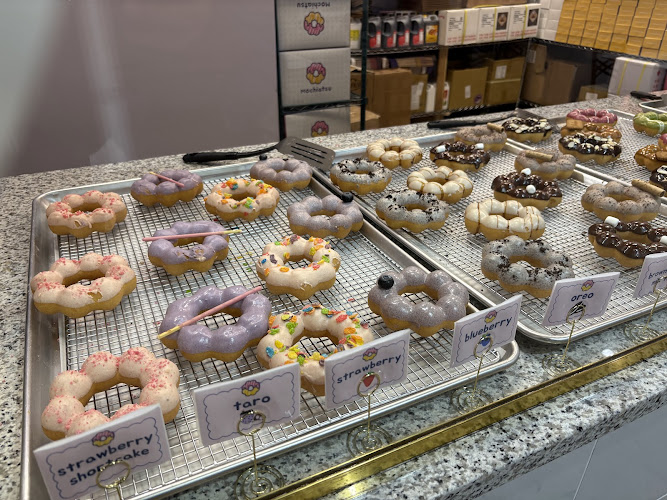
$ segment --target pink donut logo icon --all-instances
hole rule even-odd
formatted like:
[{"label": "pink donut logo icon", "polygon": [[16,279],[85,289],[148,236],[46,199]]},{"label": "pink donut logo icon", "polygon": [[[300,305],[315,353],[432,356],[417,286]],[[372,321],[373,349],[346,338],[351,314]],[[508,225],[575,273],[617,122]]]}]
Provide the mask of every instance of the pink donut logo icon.
[{"label": "pink donut logo icon", "polygon": [[375,348],[370,348],[364,352],[363,356],[363,360],[365,361],[369,361],[373,359],[374,359],[377,354],[377,349]]},{"label": "pink donut logo icon", "polygon": [[324,30],[324,19],[319,12],[310,12],[304,19],[304,28],[306,32],[310,35],[317,36]]},{"label": "pink donut logo icon", "polygon": [[250,380],[245,383],[242,387],[242,393],[246,396],[251,396],[255,394],[259,391],[260,387],[260,383],[254,380]]},{"label": "pink donut logo icon", "polygon": [[594,281],[592,280],[587,280],[587,281],[583,283],[582,288],[581,286],[582,291],[588,291],[594,285]]},{"label": "pink donut logo icon", "polygon": [[485,317],[485,322],[488,323],[489,323],[495,320],[497,313],[496,311],[490,311]]},{"label": "pink donut logo icon", "polygon": [[110,443],[114,439],[115,435],[112,431],[105,430],[98,433],[92,438],[92,445],[99,447],[104,446]]},{"label": "pink donut logo icon", "polygon": [[306,76],[308,80],[311,84],[319,84],[325,79],[326,75],[326,68],[320,63],[313,63],[306,69]]},{"label": "pink donut logo icon", "polygon": [[326,136],[329,132],[329,128],[328,124],[324,121],[316,121],[311,128],[311,137]]}]

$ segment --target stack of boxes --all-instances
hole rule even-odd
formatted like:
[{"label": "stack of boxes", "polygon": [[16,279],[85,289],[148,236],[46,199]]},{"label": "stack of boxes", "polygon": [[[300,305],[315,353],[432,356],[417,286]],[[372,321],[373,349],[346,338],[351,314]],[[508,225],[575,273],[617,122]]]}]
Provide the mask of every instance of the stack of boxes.
[{"label": "stack of boxes", "polygon": [[[350,2],[302,2],[298,0],[276,0],[282,107],[325,103],[348,100],[350,96]],[[350,107],[339,107],[284,115],[287,136],[310,137],[350,132]]]}]

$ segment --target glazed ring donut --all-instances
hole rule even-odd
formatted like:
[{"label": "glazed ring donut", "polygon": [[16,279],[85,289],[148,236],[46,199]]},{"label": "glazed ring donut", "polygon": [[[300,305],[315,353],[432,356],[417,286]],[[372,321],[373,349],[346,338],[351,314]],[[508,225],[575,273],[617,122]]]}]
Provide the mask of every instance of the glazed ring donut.
[{"label": "glazed ring donut", "polygon": [[543,235],[545,228],[545,222],[537,208],[530,206],[525,207],[517,201],[512,200],[504,202],[489,198],[477,203],[472,203],[465,210],[465,224],[468,231],[473,234],[481,233],[490,240],[505,238],[511,235],[516,235],[523,239],[537,239]]},{"label": "glazed ring donut", "polygon": [[[178,388],[180,377],[178,367],[168,359],[158,359],[144,347],[131,348],[119,357],[105,351],[97,352],[88,357],[79,370],[68,370],[57,375],[50,386],[50,400],[41,417],[42,429],[47,437],[54,440],[75,435],[105,424],[138,409],[159,403],[165,423],[173,421],[180,407],[180,396]],[[95,409],[85,411],[85,407],[94,394],[105,391],[121,383],[141,388],[138,404],[123,405],[110,419]]]},{"label": "glazed ring donut", "polygon": [[490,154],[484,148],[484,144],[469,145],[460,141],[453,142],[443,142],[430,150],[430,158],[438,166],[444,166],[452,169],[468,171],[469,170],[478,170],[486,165],[490,160]]},{"label": "glazed ring donut", "polygon": [[[445,271],[439,270],[428,272],[414,266],[408,266],[398,273],[391,271],[383,273],[369,293],[368,302],[371,311],[381,316],[385,324],[393,331],[409,328],[423,337],[430,336],[443,329],[454,329],[454,322],[465,316],[469,295],[467,289],[462,285],[453,281]],[[435,303],[424,301],[416,303],[401,294],[425,292]]]},{"label": "glazed ring donut", "polygon": [[[265,280],[269,292],[276,295],[285,294],[290,294],[301,300],[306,300],[318,291],[330,288],[335,284],[336,274],[341,262],[341,256],[333,250],[328,242],[320,238],[312,237],[306,240],[295,234],[265,246],[261,255],[256,264],[256,272],[261,279]],[[305,267],[294,269],[285,265],[287,260],[298,261],[302,259],[306,259],[312,262]]]},{"label": "glazed ring donut", "polygon": [[383,139],[370,144],[367,148],[367,155],[370,161],[380,161],[386,168],[393,169],[400,166],[407,169],[418,163],[422,158],[422,150],[417,141],[395,137],[390,139]]},{"label": "glazed ring donut", "polygon": [[468,197],[471,193],[473,188],[472,182],[464,171],[454,170],[443,166],[436,169],[429,167],[425,167],[415,172],[410,173],[407,179],[407,185],[409,189],[423,193],[434,194],[437,198],[450,204],[454,204],[464,197]]},{"label": "glazed ring donut", "polygon": [[[178,349],[187,360],[193,362],[200,362],[206,359],[213,358],[226,362],[234,361],[241,356],[246,348],[256,345],[261,337],[266,334],[271,306],[269,299],[258,293],[254,293],[220,311],[239,318],[234,324],[225,324],[214,330],[203,324],[194,324],[183,327],[175,333],[160,339],[165,346],[171,349]],[[162,333],[193,318],[201,313],[247,292],[244,286],[234,286],[221,289],[214,286],[205,286],[193,294],[177,300],[169,304],[163,321],[158,332]]]},{"label": "glazed ring donut", "polygon": [[621,153],[622,149],[620,145],[612,139],[603,137],[589,133],[580,132],[570,136],[562,137],[559,141],[558,146],[560,151],[565,154],[570,154],[580,161],[584,162],[592,160],[599,164],[605,164],[616,160]]},{"label": "glazed ring donut", "polygon": [[634,186],[627,186],[617,181],[611,181],[606,184],[593,184],[589,186],[582,197],[581,202],[584,209],[595,214],[599,218],[603,220],[610,216],[625,222],[640,221],[650,221],[658,215],[661,203],[658,198]]},{"label": "glazed ring donut", "polygon": [[226,181],[215,185],[210,193],[205,199],[205,207],[207,211],[228,222],[238,218],[251,221],[260,216],[269,216],[274,212],[280,196],[279,190],[261,180],[252,179],[239,179],[231,178]]},{"label": "glazed ring donut", "polygon": [[617,115],[606,110],[597,110],[590,108],[586,109],[575,109],[567,114],[566,119],[566,127],[573,129],[581,129],[588,123],[595,125],[610,125],[612,126],[617,123],[618,118]]},{"label": "glazed ring donut", "polygon": [[343,191],[353,191],[361,195],[363,195],[373,192],[382,192],[390,182],[392,177],[391,171],[385,167],[378,161],[371,161],[361,158],[343,160],[331,167],[330,172],[331,181]]},{"label": "glazed ring donut", "polygon": [[565,127],[561,128],[560,133],[562,137],[573,135],[579,132],[588,133],[593,133],[602,137],[611,139],[616,142],[620,142],[622,135],[621,131],[614,126],[590,123],[585,123],[583,128],[578,129]]},{"label": "glazed ring donut", "polygon": [[267,155],[260,155],[260,160],[251,167],[249,174],[251,178],[260,179],[284,192],[290,191],[292,189],[305,189],[309,184],[312,177],[312,168],[307,162],[294,159],[268,158]]},{"label": "glazed ring donut", "polygon": [[650,112],[646,113],[640,113],[636,115],[633,120],[633,125],[636,131],[644,133],[650,136],[660,135],[667,131],[667,113],[663,113],[659,114],[654,112]]},{"label": "glazed ring donut", "polygon": [[462,128],[456,132],[456,139],[470,145],[475,145],[479,143],[483,144],[485,150],[498,152],[502,150],[507,140],[507,135],[504,130],[502,131],[496,131],[488,127],[488,125],[480,125],[478,126]]},{"label": "glazed ring donut", "polygon": [[160,172],[160,175],[177,181],[183,185],[182,187],[172,182],[162,179],[151,173],[145,174],[138,180],[132,184],[130,193],[132,197],[144,205],[149,207],[158,204],[169,207],[175,205],[178,201],[185,202],[189,202],[202,192],[203,188],[203,183],[202,178],[198,175],[182,169],[173,169]]},{"label": "glazed ring donut", "polygon": [[[164,268],[167,273],[176,276],[180,275],[190,270],[205,272],[211,269],[214,262],[226,259],[229,250],[228,243],[229,235],[218,234],[191,238],[180,238],[176,240],[163,239],[152,241],[148,249],[148,256],[151,263],[158,267]],[[220,232],[225,230],[222,226],[214,222],[208,220],[188,222],[180,221],[175,223],[169,228],[156,231],[152,236],[171,236],[197,233]],[[197,245],[187,248],[180,248],[191,243],[197,243]]]},{"label": "glazed ring donut", "polygon": [[[484,276],[491,280],[498,281],[501,287],[509,292],[514,293],[524,290],[535,297],[541,298],[550,297],[554,285],[557,280],[574,277],[571,260],[567,254],[554,252],[549,244],[541,240],[525,241],[517,236],[510,236],[504,239],[489,242],[484,247],[482,253],[481,268]],[[532,267],[528,268],[518,261],[524,261]]]},{"label": "glazed ring donut", "polygon": [[357,204],[353,202],[353,196],[349,193],[343,193],[342,199],[333,194],[322,198],[311,196],[305,198],[301,201],[290,205],[287,212],[290,228],[295,234],[303,235],[308,234],[315,237],[322,238],[329,236],[334,236],[340,239],[345,237],[352,231],[359,231],[363,224],[363,216]]},{"label": "glazed ring donut", "polygon": [[538,149],[534,152],[544,153],[552,156],[552,160],[548,161],[540,160],[527,156],[528,151],[524,150],[517,154],[514,165],[517,173],[527,169],[546,180],[567,179],[573,175],[576,162],[576,158],[572,155],[559,152],[550,153],[542,149]]},{"label": "glazed ring donut", "polygon": [[404,228],[416,234],[426,229],[436,230],[441,228],[449,215],[449,207],[446,202],[439,200],[437,196],[410,190],[390,193],[376,202],[376,214],[391,228],[395,229]]},{"label": "glazed ring donut", "polygon": [[[35,307],[41,312],[48,314],[62,313],[71,318],[80,318],[93,311],[114,309],[120,302],[124,296],[132,292],[136,287],[136,276],[124,258],[117,255],[102,256],[96,253],[88,253],[79,260],[57,259],[48,271],[39,272],[30,282]],[[79,284],[79,280],[93,280],[89,285]]]},{"label": "glazed ring donut", "polygon": [[508,138],[521,142],[530,142],[535,143],[543,141],[549,138],[552,134],[552,127],[549,122],[545,119],[524,118],[514,117],[504,122],[502,126],[506,133]]},{"label": "glazed ring donut", "polygon": [[645,167],[648,170],[652,172],[667,164],[667,151],[663,150],[660,150],[658,144],[650,144],[650,145],[643,147],[637,151],[634,157],[635,161],[640,165]]},{"label": "glazed ring donut", "polygon": [[[301,370],[301,387],[316,396],[325,395],[324,382],[324,358],[346,349],[360,346],[373,340],[373,335],[367,324],[361,323],[356,314],[348,311],[329,309],[317,304],[304,306],[299,314],[285,313],[270,317],[268,334],[260,340],[256,351],[257,359],[264,368],[273,368],[292,363],[299,363]],[[328,337],[337,347],[332,354],[322,354],[318,352],[308,353],[296,345],[303,336],[310,337]]]},{"label": "glazed ring donut", "polygon": [[536,175],[532,175],[530,171],[527,169],[519,173],[513,172],[508,174],[497,176],[492,183],[492,187],[496,200],[501,201],[515,200],[519,202],[524,206],[532,206],[541,210],[554,207],[561,203],[562,199],[562,193],[556,181],[546,181]]},{"label": "glazed ring donut", "polygon": [[120,195],[111,192],[105,193],[95,190],[91,190],[82,195],[74,194],[65,195],[61,201],[52,203],[46,208],[47,222],[50,230],[54,233],[60,235],[70,234],[77,238],[84,238],[95,232],[108,232],[112,230],[115,224],[123,221],[127,214],[127,209]]},{"label": "glazed ring donut", "polygon": [[632,222],[624,223],[613,217],[608,217],[604,223],[597,223],[588,228],[588,237],[596,252],[602,257],[614,258],[617,262],[625,267],[636,267],[642,265],[646,256],[657,253],[667,252],[667,229],[654,229],[648,222]]}]

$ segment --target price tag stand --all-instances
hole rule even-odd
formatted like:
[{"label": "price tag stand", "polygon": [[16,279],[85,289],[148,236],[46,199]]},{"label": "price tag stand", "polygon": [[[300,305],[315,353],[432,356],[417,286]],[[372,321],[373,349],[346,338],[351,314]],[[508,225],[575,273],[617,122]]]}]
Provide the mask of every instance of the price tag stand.
[{"label": "price tag stand", "polygon": [[[115,490],[120,500],[124,499],[120,485],[130,476],[131,469],[130,465],[125,461],[121,459],[116,459],[100,467],[96,477],[97,486],[101,489],[109,491],[110,490]],[[100,478],[102,472],[108,468],[120,464],[124,465],[126,469],[124,473],[115,480],[107,484],[103,484]]]},{"label": "price tag stand", "polygon": [[[236,497],[243,500],[252,499],[284,486],[285,482],[284,478],[278,470],[271,466],[257,463],[255,436],[263,427],[266,421],[266,415],[256,410],[250,410],[243,413],[237,424],[237,430],[239,434],[247,437],[251,437],[253,454],[253,467],[246,470],[239,476],[236,482],[235,491]],[[248,425],[252,428],[249,431],[240,429],[242,424]]]},{"label": "price tag stand", "polygon": [[[578,368],[580,365],[577,361],[567,356],[567,354],[575,328],[576,322],[580,320],[585,314],[586,308],[586,304],[575,304],[568,312],[566,318],[566,323],[571,323],[572,327],[569,336],[568,341],[562,354],[553,354],[545,356],[542,361],[542,366],[549,376],[558,376]],[[571,315],[579,314],[577,319],[570,319]]]},{"label": "price tag stand", "polygon": [[[456,409],[461,413],[465,413],[488,404],[492,401],[491,397],[486,393],[478,389],[478,382],[484,356],[486,353],[490,352],[493,346],[493,336],[488,333],[481,337],[475,346],[474,351],[474,356],[479,359],[479,364],[475,380],[472,389],[468,387],[464,386],[454,391],[450,397],[451,402]],[[477,354],[480,344],[484,349],[481,354]]]},{"label": "price tag stand", "polygon": [[657,288],[658,284],[666,280],[667,280],[667,275],[662,275],[655,283],[653,287],[653,292],[656,296],[655,301],[646,322],[642,325],[638,324],[627,324],[624,328],[625,336],[630,340],[638,343],[647,341],[659,335],[660,332],[654,329],[649,327],[652,317],[661,295],[662,289]]},{"label": "price tag stand", "polygon": [[[367,373],[362,377],[357,386],[357,394],[361,397],[366,397],[368,406],[367,413],[367,420],[366,425],[362,425],[355,428],[348,434],[347,441],[347,446],[350,453],[354,456],[368,452],[381,447],[389,443],[391,439],[390,435],[379,426],[371,424],[371,397],[380,385],[380,378],[378,374],[372,371]],[[362,384],[367,388],[375,382],[374,386],[364,394],[362,391]]]}]

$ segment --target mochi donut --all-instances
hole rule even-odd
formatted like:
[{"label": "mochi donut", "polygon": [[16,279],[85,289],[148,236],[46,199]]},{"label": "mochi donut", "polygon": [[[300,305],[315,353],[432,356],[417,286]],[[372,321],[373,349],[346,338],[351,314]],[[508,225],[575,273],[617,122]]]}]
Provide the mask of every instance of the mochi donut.
[{"label": "mochi donut", "polygon": [[593,133],[602,137],[610,138],[616,142],[620,142],[622,135],[621,131],[614,126],[589,123],[585,123],[583,127],[578,129],[574,128],[562,127],[560,132],[561,136],[566,136],[573,135],[579,132],[588,133]]},{"label": "mochi donut", "polygon": [[309,184],[312,177],[312,169],[310,165],[304,161],[295,159],[269,158],[264,154],[259,157],[260,161],[254,164],[251,168],[249,174],[253,178],[260,179],[266,182],[284,192],[290,191],[292,189],[305,189]]},{"label": "mochi donut", "polygon": [[[261,255],[256,264],[256,272],[261,279],[265,280],[269,292],[276,295],[285,294],[290,294],[301,300],[306,300],[318,291],[330,288],[335,284],[336,274],[341,262],[341,257],[331,246],[328,242],[320,238],[311,237],[306,240],[298,235],[294,234],[265,246]],[[287,260],[296,261],[306,259],[312,261],[308,266],[294,269],[285,265]]]},{"label": "mochi donut", "polygon": [[390,182],[392,177],[391,171],[385,167],[378,161],[371,161],[361,158],[347,159],[333,165],[330,170],[330,175],[331,181],[343,191],[353,191],[361,195],[367,194],[371,192],[382,192]]},{"label": "mochi donut", "polygon": [[444,166],[452,169],[468,171],[476,171],[485,166],[490,160],[490,153],[484,149],[484,145],[480,143],[472,145],[459,141],[449,142],[444,141],[430,150],[430,159],[438,166]]},{"label": "mochi donut", "polygon": [[171,169],[160,172],[160,175],[174,180],[182,184],[182,186],[159,177],[151,173],[145,174],[138,180],[133,183],[131,187],[130,195],[142,204],[149,207],[154,205],[159,204],[169,207],[175,205],[178,201],[185,202],[189,202],[202,192],[203,188],[203,182],[200,176],[183,169]]},{"label": "mochi donut", "polygon": [[[167,273],[177,276],[182,274],[189,270],[204,272],[209,271],[215,262],[226,259],[229,250],[228,245],[229,235],[218,234],[191,238],[180,238],[176,240],[163,239],[152,241],[148,249],[149,260],[156,266],[164,268]],[[225,230],[222,226],[214,222],[208,220],[188,222],[180,221],[175,223],[169,228],[156,231],[152,236],[171,236],[197,233],[220,232]],[[197,243],[194,247],[180,248],[191,243]]]},{"label": "mochi donut", "polygon": [[75,194],[69,194],[64,196],[61,201],[52,203],[46,207],[47,222],[50,230],[54,233],[60,235],[70,234],[77,238],[84,238],[95,232],[110,232],[116,224],[123,221],[127,214],[127,208],[120,195],[111,192],[105,193],[95,190],[91,190],[81,195]]},{"label": "mochi donut", "polygon": [[[586,211],[593,212],[598,217],[603,220],[610,216],[625,222],[640,221],[649,221],[657,217],[661,204],[660,199],[634,186],[627,186],[617,181],[611,181],[606,184],[593,184],[588,187],[581,199],[581,204]],[[618,197],[624,201],[617,201]]]},{"label": "mochi donut", "polygon": [[504,122],[502,126],[506,133],[508,138],[521,142],[528,142],[537,143],[548,139],[552,134],[553,130],[548,120],[544,119],[527,118],[513,117]]},{"label": "mochi donut", "polygon": [[406,169],[411,167],[421,161],[422,157],[422,151],[417,141],[395,137],[390,139],[382,139],[370,144],[367,148],[367,155],[370,161],[380,161],[386,168],[393,169],[399,166]]},{"label": "mochi donut", "polygon": [[472,127],[465,127],[458,130],[456,134],[456,139],[470,145],[475,145],[479,143],[483,144],[486,151],[492,151],[497,152],[502,150],[507,140],[507,133],[499,126],[495,126],[501,129],[496,131],[493,125],[486,124]]},{"label": "mochi donut", "polygon": [[[324,396],[324,358],[347,349],[358,347],[373,340],[373,335],[367,324],[361,323],[356,314],[349,311],[329,309],[318,304],[311,304],[302,308],[301,312],[297,314],[286,312],[269,318],[269,331],[259,342],[256,352],[257,359],[264,368],[269,369],[296,362],[301,366],[301,387],[316,396]],[[304,337],[327,337],[337,346],[335,351],[331,354],[315,352],[308,353],[296,344]]]},{"label": "mochi donut", "polygon": [[649,255],[667,252],[667,229],[659,228],[654,228],[647,222],[634,222],[624,223],[613,217],[608,217],[605,222],[591,225],[588,230],[588,237],[597,254],[602,257],[613,258],[624,267],[635,267],[643,265],[644,259]]},{"label": "mochi donut", "polygon": [[[428,337],[443,329],[453,329],[455,322],[465,316],[469,297],[468,291],[462,284],[455,282],[445,271],[439,270],[428,272],[416,266],[409,266],[398,272],[391,271],[382,273],[368,295],[368,304],[372,312],[381,316],[385,324],[393,331],[409,328],[423,337]],[[423,301],[415,303],[401,294],[425,292],[436,302]]]},{"label": "mochi donut", "polygon": [[296,234],[302,235],[307,234],[315,237],[322,238],[329,236],[334,236],[340,239],[345,237],[352,231],[359,231],[363,224],[363,216],[358,206],[353,200],[353,195],[344,192],[341,198],[333,194],[322,198],[311,196],[305,198],[301,201],[290,205],[287,211],[287,216],[291,230]]},{"label": "mochi donut", "polygon": [[534,158],[527,156],[528,150],[523,150],[516,156],[514,165],[517,172],[521,172],[525,169],[529,169],[535,174],[548,181],[559,179],[566,179],[572,177],[576,163],[576,158],[569,154],[565,154],[558,151],[552,153],[542,149],[538,149],[534,152],[552,156],[552,160],[543,160]]},{"label": "mochi donut", "polygon": [[622,151],[622,147],[612,139],[607,137],[603,137],[593,133],[586,133],[580,132],[570,136],[562,137],[558,143],[558,147],[561,152],[566,154],[570,154],[580,161],[584,162],[592,160],[599,164],[604,164],[615,161],[620,155]]},{"label": "mochi donut", "polygon": [[390,228],[395,229],[404,228],[416,234],[426,229],[437,230],[443,226],[450,213],[449,205],[433,194],[419,192],[407,189],[406,190],[393,192],[377,201],[376,206],[376,213]]},{"label": "mochi donut", "polygon": [[[254,293],[220,311],[238,318],[234,324],[225,324],[214,330],[203,324],[194,324],[184,327],[172,334],[160,339],[165,346],[171,349],[178,349],[187,360],[193,362],[200,362],[206,359],[213,358],[226,362],[234,361],[242,355],[246,348],[256,345],[266,333],[271,306],[269,299],[259,293]],[[221,289],[214,286],[205,286],[193,294],[170,303],[159,330],[162,333],[193,318],[201,313],[247,292],[244,286],[234,286]]]},{"label": "mochi donut", "polygon": [[467,197],[472,193],[473,185],[465,171],[459,170],[453,170],[445,166],[441,166],[436,169],[429,167],[424,167],[417,171],[410,173],[407,179],[407,185],[409,189],[417,192],[433,194],[439,199],[451,205],[457,202],[463,197]]},{"label": "mochi donut", "polygon": [[[574,277],[571,259],[566,254],[553,251],[550,245],[542,240],[525,241],[517,236],[512,235],[504,239],[488,242],[482,250],[481,270],[488,279],[498,281],[502,288],[512,293],[524,290],[535,297],[541,298],[550,297],[554,283],[558,280]],[[530,267],[523,266],[519,261],[525,261]]]},{"label": "mochi donut", "polygon": [[[131,348],[118,358],[105,350],[95,353],[88,357],[79,370],[68,370],[57,375],[50,386],[50,400],[41,417],[42,429],[47,437],[54,440],[78,434],[107,423],[138,409],[159,403],[165,423],[173,421],[180,407],[180,396],[178,388],[180,377],[178,367],[168,359],[158,359],[144,347]],[[123,405],[110,419],[95,409],[85,411],[85,407],[94,394],[105,391],[121,383],[141,388],[138,404]]]},{"label": "mochi donut", "polygon": [[251,179],[239,179],[231,178],[214,186],[211,192],[205,199],[205,207],[208,212],[214,214],[221,219],[228,222],[238,218],[251,221],[260,216],[269,216],[273,214],[280,197],[279,190],[261,180]]},{"label": "mochi donut", "polygon": [[667,151],[663,150],[660,150],[658,144],[651,144],[641,148],[635,153],[634,158],[638,165],[644,166],[648,170],[652,172],[666,165],[667,165]]},{"label": "mochi donut", "polygon": [[667,131],[667,113],[647,112],[649,113],[640,113],[636,115],[633,120],[633,126],[636,131],[644,133],[650,136],[655,136],[660,135]]},{"label": "mochi donut", "polygon": [[587,109],[575,109],[567,114],[566,119],[566,127],[573,129],[582,129],[587,124],[606,126],[612,126],[616,124],[618,119],[617,115],[606,110],[598,110],[589,108]]},{"label": "mochi donut", "polygon": [[541,210],[554,207],[561,203],[562,199],[562,192],[559,187],[557,181],[545,181],[539,176],[533,175],[529,169],[526,169],[521,172],[513,172],[495,177],[491,186],[494,192],[495,199],[501,201],[515,200],[519,202],[524,206],[532,206]]},{"label": "mochi donut", "polygon": [[482,233],[487,239],[492,240],[504,238],[510,235],[516,235],[523,239],[536,239],[542,236],[545,230],[545,222],[539,210],[532,206],[525,207],[517,200],[501,201],[490,198],[478,203],[471,203],[466,209],[464,217],[467,230],[473,234]]},{"label": "mochi donut", "polygon": [[[122,299],[136,288],[136,276],[124,258],[117,255],[102,256],[96,253],[87,253],[79,260],[58,259],[48,270],[39,273],[33,277],[30,283],[35,307],[41,312],[48,314],[62,313],[71,318],[78,318],[97,310],[110,310],[116,307]],[[79,284],[79,280],[93,280],[89,285]]]}]

